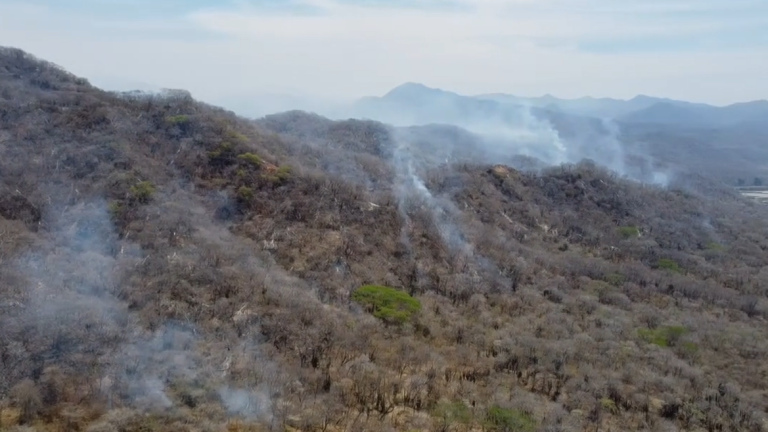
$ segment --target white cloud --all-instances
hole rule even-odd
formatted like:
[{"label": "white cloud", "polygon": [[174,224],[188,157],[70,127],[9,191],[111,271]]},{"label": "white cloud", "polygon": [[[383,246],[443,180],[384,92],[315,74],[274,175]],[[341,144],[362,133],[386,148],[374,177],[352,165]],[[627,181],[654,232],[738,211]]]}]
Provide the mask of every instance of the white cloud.
[{"label": "white cloud", "polygon": [[[656,13],[653,17],[643,16],[643,12],[678,10],[692,10],[692,5],[684,4],[646,5],[636,4],[605,8],[596,5],[607,4],[574,0],[567,2],[523,0],[459,0],[460,4],[471,9],[445,10],[407,8],[381,4],[370,6],[338,3],[331,0],[304,0],[291,2],[297,5],[310,5],[318,9],[315,15],[296,15],[285,9],[279,13],[253,8],[214,10],[201,10],[187,16],[191,21],[205,29],[253,38],[274,37],[292,40],[310,37],[317,38],[342,39],[346,43],[355,35],[365,38],[383,39],[389,42],[407,40],[412,43],[411,37],[420,37],[421,41],[441,41],[485,37],[555,38],[577,40],[588,38],[632,36],[636,37],[665,35],[670,36],[688,35],[745,25],[745,19],[768,24],[766,17],[741,17],[738,23],[724,21],[715,16],[691,22],[665,20]],[[629,16],[617,17],[618,13]]]},{"label": "white cloud", "polygon": [[[151,19],[133,20],[73,11],[65,12],[20,5],[0,5],[0,44],[14,45],[61,64],[76,73],[91,77],[107,76],[190,90],[197,96],[218,102],[254,91],[306,93],[323,96],[355,97],[367,94],[380,94],[405,81],[415,81],[464,93],[503,92],[530,95],[549,93],[564,97],[593,96],[631,97],[639,93],[723,103],[768,97],[768,47],[757,44],[706,50],[621,50],[623,39],[659,43],[701,39],[724,32],[748,38],[751,30],[758,39],[761,25],[768,29],[768,14],[748,13],[765,7],[753,0],[649,1],[625,0],[455,0],[452,7],[433,7],[435,1],[357,3],[328,0],[302,0],[301,9],[258,7],[243,1],[240,6],[199,9],[175,16],[156,16]],[[617,42],[619,49],[602,53],[579,50],[584,42]]]}]

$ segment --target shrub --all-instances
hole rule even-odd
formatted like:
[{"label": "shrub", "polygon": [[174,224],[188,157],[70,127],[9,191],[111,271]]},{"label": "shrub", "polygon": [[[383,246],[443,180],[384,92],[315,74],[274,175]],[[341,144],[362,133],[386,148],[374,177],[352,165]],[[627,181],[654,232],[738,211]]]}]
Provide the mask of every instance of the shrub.
[{"label": "shrub", "polygon": [[291,171],[291,167],[287,165],[284,165],[263,175],[263,177],[273,183],[280,183],[288,179]]},{"label": "shrub", "polygon": [[726,248],[724,246],[718,243],[714,242],[711,242],[706,245],[706,249],[712,251],[722,251]]},{"label": "shrub", "polygon": [[674,261],[670,259],[664,258],[663,258],[658,261],[658,268],[668,270],[677,273],[682,273],[682,270],[680,266]]},{"label": "shrub", "polygon": [[616,287],[620,287],[624,282],[625,281],[625,277],[621,274],[617,273],[609,273],[605,278],[605,282],[606,282],[611,285]]},{"label": "shrub", "polygon": [[597,280],[592,280],[585,286],[585,291],[598,297],[604,293],[610,291],[612,287],[607,283],[603,281]]},{"label": "shrub", "polygon": [[600,401],[601,408],[605,411],[606,411],[612,414],[618,414],[619,410],[616,404],[612,399],[608,398],[602,398]]},{"label": "shrub", "polygon": [[639,237],[640,233],[639,229],[637,227],[633,226],[625,226],[618,229],[619,233],[622,238],[627,239]]},{"label": "shrub", "polygon": [[108,206],[108,210],[111,215],[115,218],[119,218],[122,214],[124,209],[121,202],[119,201],[112,201]]},{"label": "shrub", "polygon": [[366,285],[356,290],[351,296],[352,300],[364,306],[369,313],[389,324],[402,324],[406,322],[417,312],[421,309],[421,304],[419,301],[403,291],[388,287],[372,285]]},{"label": "shrub", "polygon": [[678,346],[676,350],[676,354],[680,357],[689,361],[695,361],[700,358],[699,345],[693,342],[688,341],[684,341]]},{"label": "shrub", "polygon": [[235,159],[235,155],[234,148],[232,144],[227,142],[223,142],[214,150],[208,152],[209,163],[214,166],[221,168],[234,163]]},{"label": "shrub", "polygon": [[188,115],[175,115],[173,116],[169,116],[166,118],[166,122],[172,125],[180,125],[188,123],[190,119]]},{"label": "shrub", "polygon": [[688,329],[682,326],[666,326],[655,329],[639,329],[638,334],[642,339],[649,343],[662,347],[672,347],[677,345],[682,336],[688,333]]},{"label": "shrub", "polygon": [[276,175],[279,179],[284,180],[288,178],[290,174],[291,170],[291,167],[287,165],[282,165],[284,166],[280,166],[276,174]]},{"label": "shrub", "polygon": [[152,197],[155,192],[155,188],[151,181],[142,181],[137,184],[131,187],[130,191],[133,199],[138,202],[143,203],[147,203]]},{"label": "shrub", "polygon": [[432,413],[434,417],[438,418],[441,423],[446,426],[461,424],[462,425],[469,425],[472,421],[473,416],[471,410],[467,405],[460,401],[456,402],[443,402],[437,405]]},{"label": "shrub", "polygon": [[247,203],[251,202],[254,198],[254,192],[252,188],[244,186],[241,186],[237,191],[237,199],[242,202]]},{"label": "shrub", "polygon": [[242,160],[255,166],[259,166],[262,165],[263,161],[261,157],[255,154],[249,152],[238,155],[238,159]]},{"label": "shrub", "polygon": [[536,430],[536,421],[528,414],[519,410],[502,408],[498,406],[493,406],[487,411],[485,425],[486,429],[490,431],[507,432],[517,431],[524,432],[532,432]]},{"label": "shrub", "polygon": [[29,379],[25,379],[11,389],[11,395],[16,407],[20,410],[19,417],[19,423],[24,424],[31,423],[38,414],[43,408],[42,398],[38,389],[33,381]]},{"label": "shrub", "polygon": [[248,137],[241,133],[236,131],[229,130],[224,134],[227,139],[236,143],[244,143],[248,141]]}]

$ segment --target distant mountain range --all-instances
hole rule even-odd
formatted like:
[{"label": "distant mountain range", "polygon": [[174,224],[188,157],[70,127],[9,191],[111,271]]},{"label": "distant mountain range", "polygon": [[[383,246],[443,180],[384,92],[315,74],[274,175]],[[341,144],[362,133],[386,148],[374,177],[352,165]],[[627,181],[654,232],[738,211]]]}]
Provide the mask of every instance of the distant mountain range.
[{"label": "distant mountain range", "polygon": [[693,127],[720,127],[768,120],[768,101],[763,100],[736,104],[722,107],[704,104],[640,95],[628,100],[586,97],[575,99],[562,99],[549,95],[531,98],[505,94],[486,94],[474,96],[466,96],[416,83],[406,83],[395,88],[381,97],[365,97],[357,101],[353,109],[355,115],[397,124],[418,124],[434,122],[463,123],[490,116],[503,118],[526,112],[538,117],[544,116],[550,118],[564,115],[612,119],[622,123],[670,124]]}]

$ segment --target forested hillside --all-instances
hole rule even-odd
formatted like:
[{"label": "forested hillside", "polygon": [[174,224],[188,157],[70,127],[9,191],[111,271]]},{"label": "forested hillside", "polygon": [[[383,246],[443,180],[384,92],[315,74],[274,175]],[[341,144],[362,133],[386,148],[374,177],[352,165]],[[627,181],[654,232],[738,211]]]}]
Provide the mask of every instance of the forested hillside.
[{"label": "forested hillside", "polygon": [[474,137],[455,129],[405,130],[363,120],[334,121],[301,112],[290,112],[251,121],[196,101],[183,90],[156,95],[107,93],[59,68],[16,49],[3,48],[0,57],[0,431],[574,431],[762,431],[768,429],[768,271],[768,209],[701,175],[680,175],[666,189],[625,180],[589,162],[537,170],[535,161],[511,157],[493,165],[473,156]]}]

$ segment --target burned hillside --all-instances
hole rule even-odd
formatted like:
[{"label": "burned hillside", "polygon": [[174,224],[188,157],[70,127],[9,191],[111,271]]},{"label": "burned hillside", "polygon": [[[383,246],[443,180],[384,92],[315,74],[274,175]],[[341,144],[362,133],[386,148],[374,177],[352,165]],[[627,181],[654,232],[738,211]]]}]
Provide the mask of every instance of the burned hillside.
[{"label": "burned hillside", "polygon": [[253,121],[197,101],[181,90],[154,94],[105,92],[51,64],[14,49],[0,50],[0,240],[0,430],[164,431],[275,430],[570,431],[616,429],[639,430],[766,430],[768,338],[766,209],[702,177],[681,176],[666,188],[633,183],[589,162],[541,169],[522,157],[490,163],[471,152],[476,137],[458,130],[403,130],[364,120],[333,121],[296,111]]}]

